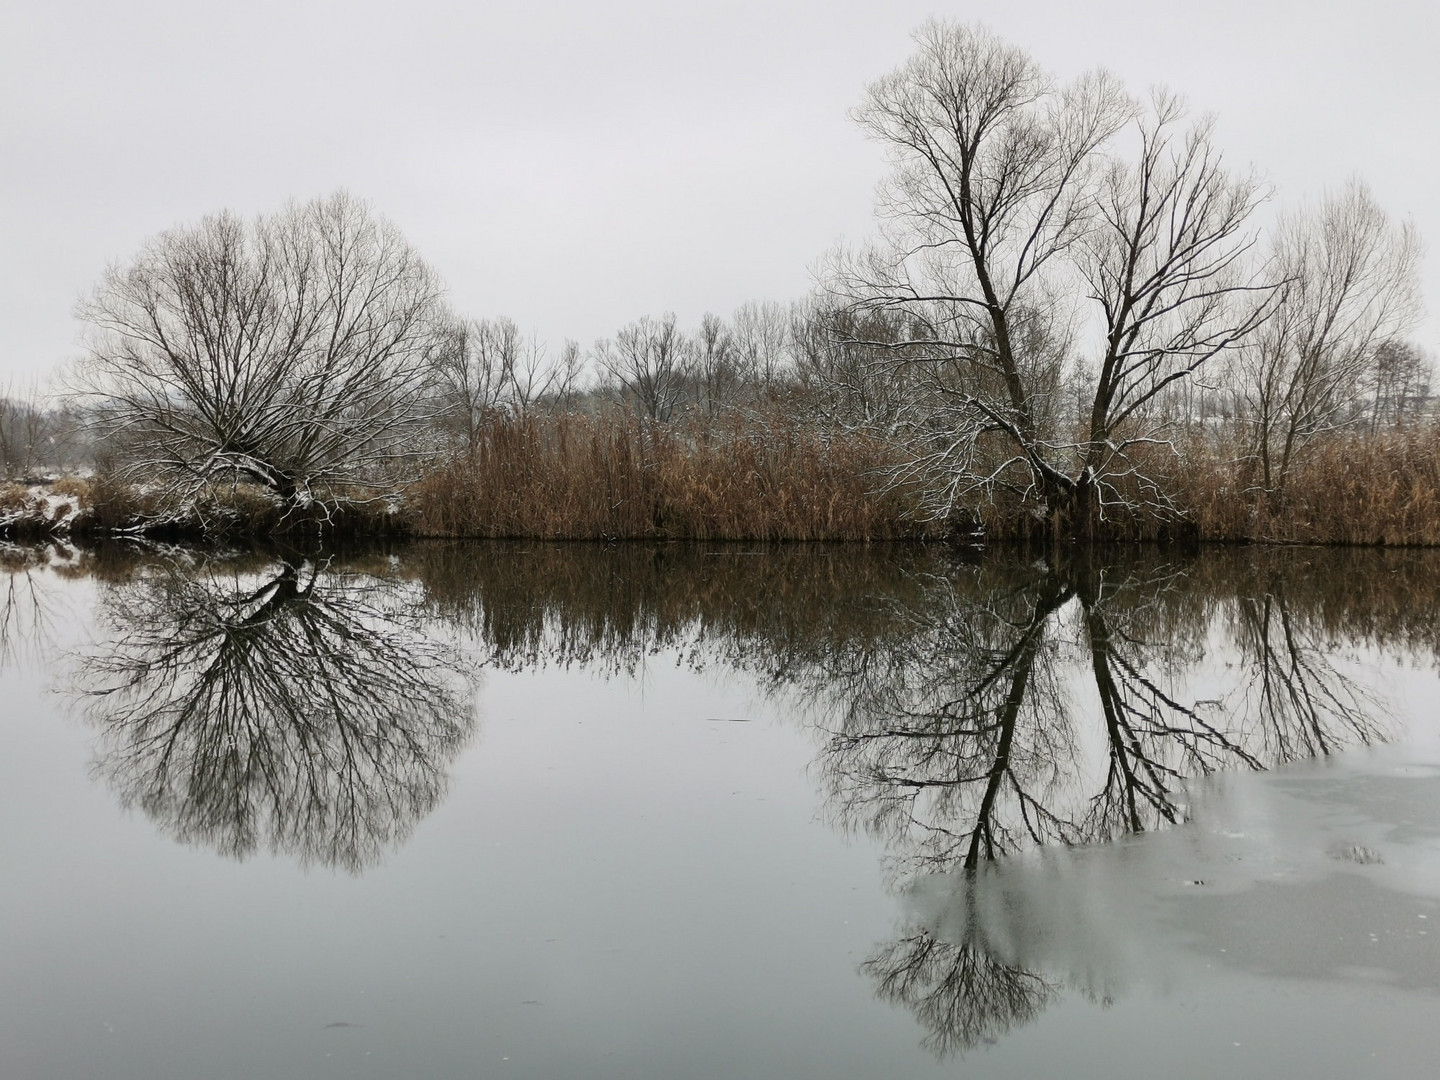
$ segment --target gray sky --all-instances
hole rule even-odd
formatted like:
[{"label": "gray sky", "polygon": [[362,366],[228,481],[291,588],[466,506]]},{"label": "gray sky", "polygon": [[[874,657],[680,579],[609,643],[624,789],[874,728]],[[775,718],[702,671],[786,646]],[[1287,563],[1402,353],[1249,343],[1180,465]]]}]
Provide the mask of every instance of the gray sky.
[{"label": "gray sky", "polygon": [[[861,240],[873,229],[872,200],[885,158],[845,116],[867,83],[908,56],[911,32],[927,15],[983,20],[1063,78],[1104,65],[1136,92],[1162,81],[1219,118],[1218,140],[1232,166],[1253,166],[1275,186],[1277,207],[1308,200],[1358,173],[1390,213],[1411,216],[1430,245],[1440,244],[1440,5],[1433,0],[1371,0],[1370,4],[1277,0],[1018,0],[988,5],[887,0],[695,2],[493,0],[323,3],[305,0],[87,2],[8,0],[0,27],[0,380],[43,378],[77,350],[73,305],[111,261],[127,259],[149,235],[225,207],[249,214],[346,186],[393,220],[448,282],[453,305],[468,316],[508,315],[553,344],[568,336],[587,344],[637,316],[674,310],[685,324],[752,299],[787,300],[808,291],[815,262],[840,239]],[[1424,290],[1431,309],[1440,309],[1440,252],[1425,259]],[[1440,344],[1438,310],[1416,334],[1429,349]]]}]

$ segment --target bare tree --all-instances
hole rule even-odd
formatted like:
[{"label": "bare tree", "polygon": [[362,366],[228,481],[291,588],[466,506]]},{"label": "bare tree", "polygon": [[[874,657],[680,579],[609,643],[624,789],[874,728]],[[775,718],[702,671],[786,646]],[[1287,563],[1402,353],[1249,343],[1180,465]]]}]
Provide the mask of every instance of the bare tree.
[{"label": "bare tree", "polygon": [[[926,478],[934,485],[937,515],[998,487],[1009,488],[1065,526],[1088,529],[1125,490],[1136,491],[1132,447],[1156,440],[1145,421],[1155,398],[1243,335],[1259,319],[1239,266],[1250,243],[1243,226],[1259,196],[1254,180],[1229,178],[1212,146],[1208,121],[1186,127],[1178,99],[1162,92],[1143,110],[1103,72],[1058,87],[1022,52],[982,29],[931,21],[916,34],[918,51],[904,66],[873,84],[855,119],[891,150],[894,169],[879,206],[887,224],[882,246],[845,266],[836,283],[852,308],[899,311],[916,327],[912,338],[874,343],[873,376],[912,384],[893,426],[912,453],[901,479]],[[1078,368],[1088,396],[1072,420],[1065,389]],[[1087,328],[1101,331],[1095,362],[1082,362],[1076,339]],[[1127,128],[1134,153],[1123,157],[1116,147]]]},{"label": "bare tree", "polygon": [[560,364],[551,362],[544,347],[535,337],[520,340],[510,352],[510,361],[506,369],[509,403],[513,412],[520,416],[527,415],[555,392],[558,381],[567,373],[563,353]]},{"label": "bare tree", "polygon": [[42,411],[33,391],[18,395],[12,390],[0,396],[0,468],[5,478],[15,477],[29,472],[35,460]]},{"label": "bare tree", "polygon": [[1128,476],[1139,480],[1139,493],[1165,511],[1164,495],[1130,459],[1130,448],[1157,440],[1160,430],[1147,423],[1147,410],[1263,322],[1275,292],[1264,283],[1247,276],[1243,260],[1253,241],[1244,228],[1261,195],[1255,179],[1228,177],[1212,144],[1212,123],[1207,119],[1181,131],[1185,111],[1179,99],[1161,90],[1153,93],[1150,109],[1133,124],[1139,147],[1135,161],[1112,160],[1097,198],[1099,219],[1078,248],[1078,262],[1092,300],[1098,302],[1104,331],[1103,349],[1084,431],[1082,462],[1074,492],[1083,520],[1094,520],[1107,498],[1120,496],[1113,480]]},{"label": "bare tree", "polygon": [[550,377],[542,400],[550,412],[564,413],[574,409],[580,394],[580,378],[585,372],[585,354],[580,348],[580,343],[566,338],[550,370]]},{"label": "bare tree", "polygon": [[1369,375],[1367,391],[1370,398],[1370,430],[1372,434],[1387,426],[1398,426],[1422,416],[1429,402],[1434,368],[1433,360],[1426,352],[1410,342],[1391,340],[1382,343],[1376,348]]},{"label": "bare tree", "polygon": [[698,403],[712,420],[727,405],[734,402],[742,377],[739,369],[735,335],[722,319],[711,313],[705,313],[696,335],[692,366]]},{"label": "bare tree", "polygon": [[1327,197],[1317,211],[1283,218],[1273,238],[1273,259],[1283,284],[1276,313],[1257,327],[1236,361],[1241,418],[1247,423],[1264,493],[1281,494],[1297,456],[1314,437],[1358,420],[1354,394],[1374,367],[1380,346],[1405,332],[1419,313],[1416,273],[1420,249],[1417,235],[1409,224],[1394,225],[1360,181],[1351,181],[1341,193]]},{"label": "bare tree", "polygon": [[555,412],[568,412],[574,408],[581,388],[581,379],[584,369],[584,355],[578,342],[567,338],[562,345],[555,367],[555,375],[550,388],[550,403]]},{"label": "bare tree", "polygon": [[290,505],[330,502],[348,485],[404,478],[396,470],[421,450],[428,423],[441,404],[433,390],[434,354],[443,342],[439,281],[392,225],[374,215],[367,205],[342,192],[247,222],[227,211],[160,235],[128,265],[112,267],[79,313],[93,328],[82,383],[111,437],[129,448],[128,475],[163,481],[174,495],[192,496],[209,483],[242,480],[262,485]]},{"label": "bare tree", "polygon": [[0,391],[0,474],[5,478],[25,477],[41,470],[53,470],[75,464],[87,456],[83,440],[77,437],[79,423],[73,402],[66,400],[55,401],[36,384],[23,387],[9,386]]},{"label": "bare tree", "polygon": [[733,317],[733,342],[738,364],[745,379],[761,390],[773,390],[782,377],[788,356],[791,330],[790,314],[784,306],[772,301],[746,303],[736,310]]},{"label": "bare tree", "polygon": [[448,404],[443,414],[448,428],[458,432],[469,455],[477,454],[488,423],[502,415],[524,416],[542,406],[565,410],[573,406],[584,359],[577,343],[567,340],[553,362],[538,339],[524,339],[514,321],[504,317],[492,320],[469,320],[447,327],[443,346],[436,352],[436,365],[442,395]]},{"label": "bare tree", "polygon": [[810,410],[832,425],[890,433],[895,419],[902,414],[908,388],[903,367],[891,378],[874,378],[873,352],[878,346],[890,347],[919,335],[924,330],[895,309],[859,308],[836,304],[828,298],[813,297],[792,311],[791,342],[795,364],[793,377]]},{"label": "bare tree", "polygon": [[513,323],[503,319],[496,322],[473,320],[457,322],[446,329],[443,344],[435,353],[441,392],[447,403],[444,416],[449,426],[459,430],[468,451],[472,456],[478,451],[485,425],[491,415],[500,411],[505,394],[506,351],[517,337]]},{"label": "bare tree", "polygon": [[667,422],[684,396],[684,383],[691,345],[678,327],[673,313],[668,313],[658,320],[644,317],[622,328],[613,340],[605,339],[597,343],[597,361],[600,367],[618,381],[643,416],[655,421]]}]

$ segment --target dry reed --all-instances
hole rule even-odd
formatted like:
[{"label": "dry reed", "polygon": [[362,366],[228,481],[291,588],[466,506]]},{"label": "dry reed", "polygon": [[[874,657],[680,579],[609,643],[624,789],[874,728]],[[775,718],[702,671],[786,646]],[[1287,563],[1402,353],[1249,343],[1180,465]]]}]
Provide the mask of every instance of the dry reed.
[{"label": "dry reed", "polygon": [[[530,538],[757,540],[877,540],[924,538],[944,534],[945,523],[922,520],[918,491],[877,489],[894,451],[881,442],[855,435],[829,436],[816,429],[770,420],[667,427],[612,414],[604,417],[541,417],[497,422],[475,455],[443,463],[420,484],[412,499],[410,522],[419,535]],[[1112,540],[1194,539],[1202,541],[1380,545],[1440,545],[1440,427],[1426,425],[1376,434],[1341,432],[1312,443],[1297,460],[1282,492],[1261,491],[1255,462],[1236,441],[1197,429],[1182,436],[1173,447],[1154,447],[1154,460],[1137,463],[1171,498],[1174,513],[1159,513],[1149,493],[1136,493],[1137,510],[1112,510],[1102,536]],[[1029,537],[1037,524],[1025,507],[995,504],[973,510],[991,540]]]},{"label": "dry reed", "polygon": [[708,425],[657,425],[616,413],[598,417],[570,416],[505,419],[491,425],[476,453],[440,464],[412,493],[412,526],[418,535],[563,539],[876,540],[919,538],[935,531],[920,520],[914,491],[878,491],[876,478],[887,462],[884,445],[857,435],[836,436],[774,420],[724,420]]},{"label": "dry reed", "polygon": [[1297,459],[1281,491],[1262,491],[1255,461],[1231,446],[1191,447],[1179,456],[1179,465],[1168,479],[1186,516],[1202,540],[1355,545],[1440,545],[1440,427],[1425,425],[1375,434],[1341,432],[1316,441]]}]

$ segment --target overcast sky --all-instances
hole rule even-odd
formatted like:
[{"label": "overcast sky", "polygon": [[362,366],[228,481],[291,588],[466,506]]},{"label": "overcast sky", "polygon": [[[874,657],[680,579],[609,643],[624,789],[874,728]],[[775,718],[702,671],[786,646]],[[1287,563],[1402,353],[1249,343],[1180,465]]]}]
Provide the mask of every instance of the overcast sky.
[{"label": "overcast sky", "polygon": [[[816,261],[840,240],[861,241],[873,228],[873,194],[885,157],[846,117],[867,83],[906,58],[912,30],[929,15],[982,20],[1063,78],[1104,65],[1136,92],[1162,81],[1219,118],[1218,141],[1234,167],[1253,166],[1274,185],[1276,206],[1311,200],[1358,173],[1389,212],[1412,218],[1432,249],[1440,243],[1440,6],[1433,0],[1355,2],[1023,0],[987,4],[860,0],[746,3],[502,0],[319,3],[305,0],[87,2],[7,0],[0,28],[0,380],[44,377],[77,350],[73,305],[111,261],[127,259],[149,235],[224,207],[251,214],[343,187],[373,202],[444,276],[455,308],[475,317],[507,314],[546,340],[590,342],[639,315],[674,310],[685,324],[752,299],[790,300],[809,290]],[[1440,250],[1424,263],[1425,299],[1440,310]],[[1431,350],[1440,342],[1440,319],[1431,314],[1416,335]]]}]

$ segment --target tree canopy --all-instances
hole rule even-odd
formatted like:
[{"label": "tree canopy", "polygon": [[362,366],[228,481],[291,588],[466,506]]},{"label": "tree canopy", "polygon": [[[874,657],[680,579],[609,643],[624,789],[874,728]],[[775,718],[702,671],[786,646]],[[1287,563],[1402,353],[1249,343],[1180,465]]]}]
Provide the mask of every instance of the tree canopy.
[{"label": "tree canopy", "polygon": [[417,451],[440,400],[433,390],[433,361],[444,317],[440,282],[393,225],[373,214],[366,204],[342,192],[247,221],[227,211],[155,237],[128,265],[113,266],[80,311],[92,328],[83,382],[108,432],[128,445],[128,472],[190,494],[214,482],[241,480],[262,485],[290,504],[324,502],[345,485],[373,482]]}]

